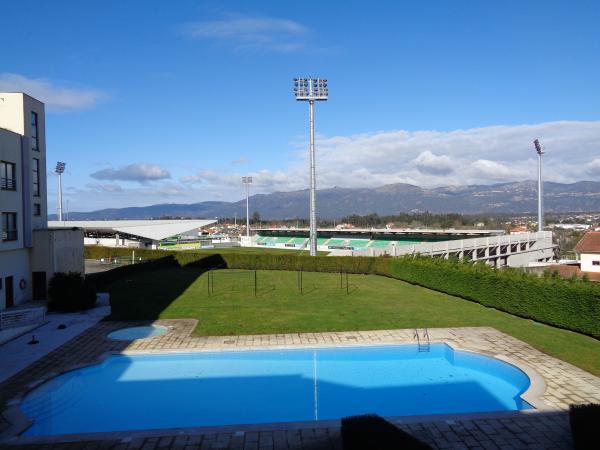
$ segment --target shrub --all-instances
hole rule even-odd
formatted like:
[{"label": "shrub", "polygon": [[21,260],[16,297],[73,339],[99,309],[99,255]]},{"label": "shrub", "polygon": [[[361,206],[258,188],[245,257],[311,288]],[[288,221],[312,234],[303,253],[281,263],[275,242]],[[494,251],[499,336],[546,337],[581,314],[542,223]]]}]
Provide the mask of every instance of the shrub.
[{"label": "shrub", "polygon": [[50,310],[61,311],[75,311],[84,310],[94,307],[96,300],[96,292],[95,287],[92,282],[87,280],[78,272],[72,272],[66,273],[58,272],[50,279],[48,292],[49,296],[49,301],[48,306]]},{"label": "shrub", "polygon": [[571,432],[574,444],[576,450],[585,450],[594,448],[598,448],[597,428],[600,423],[600,404],[587,404],[583,405],[571,405],[569,413]]}]

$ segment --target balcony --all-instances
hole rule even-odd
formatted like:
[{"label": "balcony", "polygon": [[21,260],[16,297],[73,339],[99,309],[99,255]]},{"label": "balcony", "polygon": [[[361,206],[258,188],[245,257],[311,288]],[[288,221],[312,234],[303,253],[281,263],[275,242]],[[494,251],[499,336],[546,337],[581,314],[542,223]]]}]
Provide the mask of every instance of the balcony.
[{"label": "balcony", "polygon": [[0,189],[3,190],[11,190],[15,191],[17,186],[16,179],[14,178],[7,178],[4,177],[0,178]]}]

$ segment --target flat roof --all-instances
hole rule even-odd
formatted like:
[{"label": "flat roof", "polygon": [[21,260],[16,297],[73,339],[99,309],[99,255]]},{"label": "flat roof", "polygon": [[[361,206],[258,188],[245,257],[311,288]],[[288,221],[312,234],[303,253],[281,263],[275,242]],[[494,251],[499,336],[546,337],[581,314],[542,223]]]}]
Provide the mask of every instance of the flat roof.
[{"label": "flat roof", "polygon": [[95,221],[48,221],[48,227],[58,229],[63,228],[81,228],[87,231],[95,231],[121,233],[148,239],[159,241],[179,234],[198,229],[216,222],[213,218],[212,220],[117,220]]},{"label": "flat roof", "polygon": [[[419,228],[385,229],[387,228],[357,228],[347,229],[325,228],[318,228],[317,233],[333,233],[349,235],[356,234],[374,234],[405,235],[415,234],[424,235],[444,235],[467,236],[489,236],[504,235],[506,231],[502,230],[466,229],[441,229]],[[259,233],[262,231],[274,233],[309,233],[309,228],[254,228],[251,230]]]}]

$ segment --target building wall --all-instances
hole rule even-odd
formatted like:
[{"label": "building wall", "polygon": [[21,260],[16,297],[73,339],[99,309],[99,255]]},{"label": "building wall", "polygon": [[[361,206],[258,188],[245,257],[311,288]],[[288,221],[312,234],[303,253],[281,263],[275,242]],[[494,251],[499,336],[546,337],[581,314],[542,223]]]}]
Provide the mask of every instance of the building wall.
[{"label": "building wall", "polygon": [[[33,230],[47,228],[47,214],[45,113],[43,103],[23,93],[0,93],[0,160],[16,164],[15,170],[16,178],[16,190],[0,190],[0,212],[17,212],[17,239],[13,241],[0,241],[0,277],[2,281],[2,290],[0,290],[0,309],[6,308],[6,278],[13,276],[13,300],[15,305],[31,299],[32,295],[32,271],[31,267],[33,238]],[[38,173],[39,177],[39,195],[34,194],[33,158],[39,161]],[[33,148],[31,112],[37,113],[37,149]],[[34,214],[37,203],[39,207],[39,215]],[[26,286],[21,289],[20,284]]]},{"label": "building wall", "polygon": [[[0,240],[0,252],[19,249],[23,249],[23,177],[21,173],[22,163],[22,137],[14,132],[0,129],[0,161],[10,162],[15,164],[16,180],[16,190],[0,190],[0,213],[9,212],[17,214],[17,240],[5,241]],[[2,224],[0,221],[0,228]]]},{"label": "building wall", "polygon": [[[0,311],[6,307],[6,292],[7,294],[6,277],[13,276],[13,300],[15,305],[22,303],[30,299],[32,291],[31,287],[30,260],[29,249],[16,249],[18,250],[0,251],[0,277],[2,277],[2,286],[0,290]],[[19,285],[21,280],[25,281],[26,285],[25,289],[21,289]]]},{"label": "building wall", "polygon": [[83,248],[82,244],[83,240],[83,229],[78,229],[48,230],[34,230],[33,237],[34,244],[33,247],[31,265],[31,270],[37,272],[46,272],[46,278],[48,283],[55,273],[60,272],[66,273],[71,272],[85,273]]},{"label": "building wall", "polygon": [[596,253],[582,253],[580,256],[581,271],[586,272],[593,272],[600,273],[600,265],[593,265],[594,261],[600,262],[600,254]]}]

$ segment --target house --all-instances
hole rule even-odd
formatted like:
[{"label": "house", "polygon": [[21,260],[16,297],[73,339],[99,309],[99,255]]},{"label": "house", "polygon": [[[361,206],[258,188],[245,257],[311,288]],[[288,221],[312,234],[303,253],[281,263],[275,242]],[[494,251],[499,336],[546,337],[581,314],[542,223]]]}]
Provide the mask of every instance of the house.
[{"label": "house", "polygon": [[574,249],[580,262],[581,271],[586,272],[593,272],[600,273],[600,231],[588,231],[577,244]]}]

